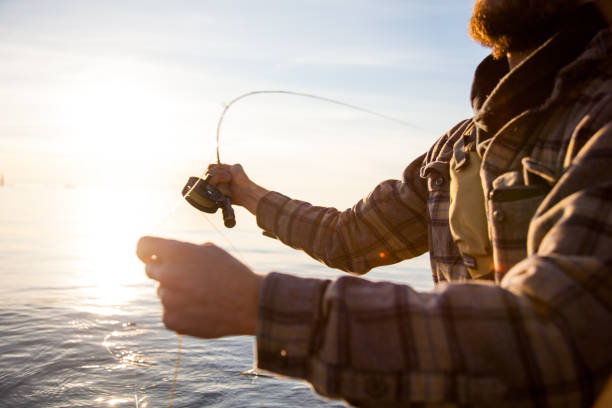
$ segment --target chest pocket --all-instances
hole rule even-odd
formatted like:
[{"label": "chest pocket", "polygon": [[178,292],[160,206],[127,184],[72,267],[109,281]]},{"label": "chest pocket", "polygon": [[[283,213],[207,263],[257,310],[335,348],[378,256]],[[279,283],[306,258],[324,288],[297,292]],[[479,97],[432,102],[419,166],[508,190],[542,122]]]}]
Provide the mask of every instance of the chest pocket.
[{"label": "chest pocket", "polygon": [[524,157],[522,161],[522,171],[515,171],[503,174],[498,177],[493,181],[488,202],[492,225],[490,229],[492,242],[495,273],[496,280],[501,280],[508,270],[527,256],[527,237],[530,223],[537,209],[556,181],[554,173],[528,157]]},{"label": "chest pocket", "polygon": [[473,128],[456,142],[453,149],[453,156],[450,162],[450,198],[449,217],[451,234],[462,256],[465,265],[472,279],[493,279],[493,271],[492,253],[489,237],[484,194],[480,174],[481,158],[476,150]]}]

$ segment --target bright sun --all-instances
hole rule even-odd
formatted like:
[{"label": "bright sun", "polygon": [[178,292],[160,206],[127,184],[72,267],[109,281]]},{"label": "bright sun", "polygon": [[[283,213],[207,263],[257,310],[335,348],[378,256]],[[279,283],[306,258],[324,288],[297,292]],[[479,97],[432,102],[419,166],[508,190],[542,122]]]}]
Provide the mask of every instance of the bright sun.
[{"label": "bright sun", "polygon": [[63,106],[63,121],[66,127],[65,148],[72,151],[85,152],[112,153],[122,155],[134,155],[155,145],[154,141],[171,134],[174,124],[169,115],[172,111],[171,103],[163,94],[156,83],[132,70],[106,67],[107,69],[96,70],[89,73],[71,89],[67,90]]},{"label": "bright sun", "polygon": [[[185,120],[186,112],[194,107],[184,105],[186,101],[176,94],[176,90],[163,82],[165,77],[163,70],[136,64],[122,64],[116,63],[98,66],[83,73],[64,90],[56,108],[56,118],[62,129],[53,148],[67,158],[76,168],[70,175],[83,173],[75,183],[81,185],[84,179],[95,180],[98,184],[114,185],[118,183],[130,184],[143,179],[154,179],[156,184],[163,184],[181,166],[189,152],[185,148],[188,138],[200,133],[193,123]],[[200,152],[200,146],[193,151]],[[200,161],[204,167],[205,158]]]}]

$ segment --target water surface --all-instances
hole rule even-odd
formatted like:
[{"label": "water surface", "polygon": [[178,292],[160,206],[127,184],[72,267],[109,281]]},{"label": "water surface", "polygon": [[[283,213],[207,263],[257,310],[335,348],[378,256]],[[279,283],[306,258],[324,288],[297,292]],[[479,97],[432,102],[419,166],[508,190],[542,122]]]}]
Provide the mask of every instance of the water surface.
[{"label": "water surface", "polygon": [[[0,187],[0,407],[165,407],[168,401],[177,353],[177,336],[160,324],[160,307],[155,295],[155,285],[144,276],[143,269],[133,253],[138,236],[151,233],[196,242],[213,241],[239,256],[258,272],[274,270],[308,276],[332,277],[340,275],[320,265],[306,256],[260,235],[250,214],[237,210],[238,227],[221,235],[199,214],[185,204],[177,204],[177,192],[31,186]],[[314,394],[306,383],[285,378],[242,375],[253,366],[253,337],[232,337],[215,340],[204,340],[184,337],[182,354],[173,407],[319,407],[345,406],[342,402],[326,400]],[[369,278],[405,282],[424,290],[432,287],[426,259],[419,259],[371,272]],[[217,228],[222,229],[219,215],[210,218]],[[169,217],[169,209],[177,207]]]}]

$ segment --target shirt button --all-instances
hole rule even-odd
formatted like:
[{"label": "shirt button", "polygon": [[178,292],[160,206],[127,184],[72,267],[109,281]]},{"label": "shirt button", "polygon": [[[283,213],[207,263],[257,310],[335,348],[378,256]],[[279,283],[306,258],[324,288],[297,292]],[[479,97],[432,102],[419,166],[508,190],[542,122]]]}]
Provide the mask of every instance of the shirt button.
[{"label": "shirt button", "polygon": [[495,210],[493,213],[493,217],[495,221],[499,222],[503,222],[505,218],[505,214],[500,210]]},{"label": "shirt button", "polygon": [[437,177],[435,181],[435,185],[440,186],[445,183],[443,182],[445,181],[443,177]]}]

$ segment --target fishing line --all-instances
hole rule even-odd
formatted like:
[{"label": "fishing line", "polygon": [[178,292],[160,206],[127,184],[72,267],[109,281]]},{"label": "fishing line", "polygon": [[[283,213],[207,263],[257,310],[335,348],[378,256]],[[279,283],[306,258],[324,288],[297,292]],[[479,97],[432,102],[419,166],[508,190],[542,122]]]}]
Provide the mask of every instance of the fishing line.
[{"label": "fishing line", "polygon": [[180,358],[182,349],[182,334],[178,334],[177,353],[173,378],[172,384],[168,400],[167,407],[165,408],[170,408],[176,386],[177,379],[180,362]]},{"label": "fishing line", "polygon": [[217,163],[221,164],[219,149],[220,133],[222,124],[226,113],[232,105],[245,98],[256,95],[267,94],[277,94],[297,96],[316,100],[345,107],[354,110],[369,114],[405,127],[428,133],[434,133],[415,124],[375,111],[359,106],[351,104],[338,100],[313,94],[284,90],[258,90],[245,93],[235,98],[225,105],[218,121],[216,133],[216,149]]},{"label": "fishing line", "polygon": [[[246,98],[257,95],[268,94],[275,94],[288,95],[312,99],[341,106],[346,108],[375,116],[387,121],[422,132],[433,134],[434,132],[423,128],[417,125],[379,112],[338,100],[314,94],[283,90],[255,90],[239,95],[226,104],[217,122],[216,135],[216,154],[217,164],[221,164],[220,155],[220,137],[222,125],[226,114],[231,107],[238,102]],[[185,191],[162,220],[153,229],[154,232],[171,217],[179,207],[183,200],[192,193],[206,176],[207,170],[204,170],[201,176],[190,188]],[[172,384],[166,408],[170,408],[171,406],[176,386],[182,350],[182,335],[178,333],[177,355],[176,359]],[[210,225],[229,245],[242,261],[246,264],[245,258],[228,237],[204,214],[206,220]],[[240,374],[260,376],[253,369]]]}]

